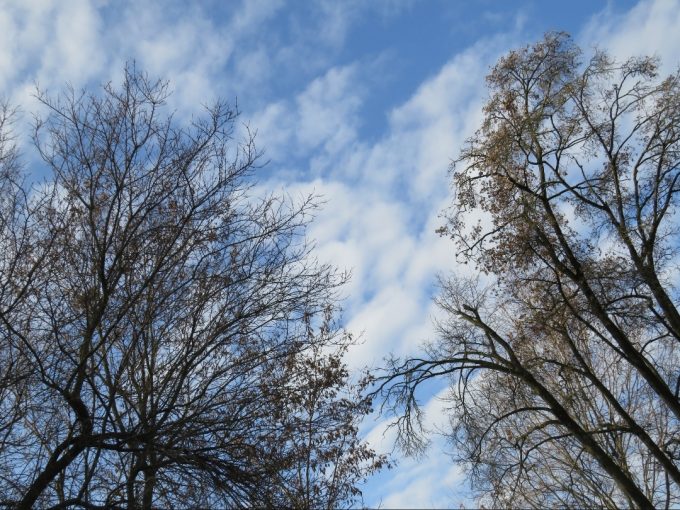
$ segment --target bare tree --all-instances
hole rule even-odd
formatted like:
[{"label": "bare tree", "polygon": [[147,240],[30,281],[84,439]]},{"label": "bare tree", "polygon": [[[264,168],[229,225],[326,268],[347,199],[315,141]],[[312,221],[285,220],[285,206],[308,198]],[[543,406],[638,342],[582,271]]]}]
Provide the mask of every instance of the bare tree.
[{"label": "bare tree", "polygon": [[[298,203],[281,196],[255,197],[251,178],[259,157],[251,139],[233,140],[237,112],[220,102],[183,129],[162,110],[168,94],[166,82],[151,81],[134,69],[127,69],[122,89],[107,84],[99,95],[68,93],[55,99],[39,94],[50,115],[36,123],[35,144],[53,178],[31,188],[20,182],[15,151],[7,137],[1,140],[0,297],[2,388],[0,487],[4,502],[18,507],[149,508],[156,506],[223,506],[343,504],[360,495],[355,485],[384,462],[356,438],[356,421],[369,409],[352,388],[340,358],[348,340],[332,323],[337,289],[345,277],[312,259],[303,231],[315,206],[312,196]],[[290,474],[305,461],[308,478],[292,499]],[[316,366],[328,367],[322,377],[307,372]],[[306,391],[322,399],[309,403]],[[309,457],[325,459],[310,466]],[[330,434],[331,441],[316,440]]]},{"label": "bare tree", "polygon": [[[307,356],[292,356],[279,367],[277,402],[284,403],[277,415],[288,434],[289,448],[293,460],[287,470],[282,473],[286,479],[276,485],[277,492],[267,503],[277,507],[328,509],[350,506],[362,501],[358,485],[369,474],[391,465],[386,456],[375,454],[358,436],[358,420],[371,412],[370,399],[363,393],[371,378],[365,377],[356,384],[348,384],[350,374],[341,359],[353,342],[351,336],[345,336],[337,343],[332,316],[328,311],[317,333],[310,328],[309,334],[321,336],[314,343]],[[327,346],[336,342],[339,348],[329,354]]]},{"label": "bare tree", "polygon": [[457,196],[442,232],[458,242],[460,256],[484,274],[484,279],[452,277],[443,281],[439,303],[449,318],[439,325],[440,340],[428,346],[422,359],[393,360],[391,373],[382,380],[381,392],[401,412],[400,429],[407,446],[419,437],[416,387],[432,377],[451,377],[452,440],[483,501],[502,506],[667,507],[680,502],[679,452],[680,386],[677,270],[678,226],[676,215],[680,154],[680,74],[658,79],[655,59],[638,57],[619,64],[600,51],[583,67],[579,50],[565,34],[548,34],[544,41],[502,57],[488,77],[490,92],[484,122],[452,167]]}]

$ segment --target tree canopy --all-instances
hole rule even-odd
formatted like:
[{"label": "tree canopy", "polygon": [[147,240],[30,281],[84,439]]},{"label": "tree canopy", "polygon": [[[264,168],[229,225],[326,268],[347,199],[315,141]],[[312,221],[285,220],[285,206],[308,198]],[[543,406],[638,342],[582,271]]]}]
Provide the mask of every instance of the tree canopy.
[{"label": "tree canopy", "polygon": [[678,283],[678,199],[680,171],[680,74],[659,78],[657,60],[647,57],[618,62],[600,50],[584,63],[581,51],[567,35],[559,33],[502,57],[487,77],[490,95],[481,127],[468,142],[451,168],[456,193],[442,233],[456,240],[460,260],[471,263],[477,274],[443,277],[438,302],[447,317],[438,324],[439,339],[427,345],[421,358],[394,361],[378,388],[398,415],[401,438],[405,446],[418,446],[421,439],[417,388],[430,378],[450,379],[450,435],[457,460],[465,465],[481,503],[497,507],[672,507],[680,504],[680,403]]},{"label": "tree canopy", "polygon": [[33,144],[52,176],[42,183],[26,180],[11,134],[11,109],[4,107],[0,143],[0,478],[0,503],[15,506],[106,508],[288,506],[321,508],[352,504],[360,495],[357,484],[385,462],[356,437],[358,420],[371,410],[341,360],[351,338],[336,325],[337,291],[345,276],[313,259],[304,232],[315,204],[314,196],[296,200],[280,195],[257,196],[252,189],[259,156],[252,138],[234,139],[238,111],[220,102],[183,127],[165,111],[169,85],[127,67],[121,88],[110,84],[95,93],[69,91],[57,97],[38,94],[49,114],[37,120]]}]

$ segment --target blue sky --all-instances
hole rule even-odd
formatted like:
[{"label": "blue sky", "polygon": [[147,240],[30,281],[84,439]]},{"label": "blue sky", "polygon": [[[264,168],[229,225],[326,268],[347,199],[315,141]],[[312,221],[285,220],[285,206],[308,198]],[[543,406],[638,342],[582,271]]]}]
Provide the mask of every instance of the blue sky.
[{"label": "blue sky", "polygon": [[[680,64],[680,0],[661,0],[608,2],[572,0],[568,2],[490,0],[468,1],[365,0],[303,1],[263,0],[183,2],[148,0],[141,2],[94,0],[0,0],[0,95],[21,106],[27,123],[36,104],[31,95],[37,82],[43,89],[58,91],[67,81],[80,88],[118,79],[127,60],[154,75],[172,80],[172,108],[183,118],[217,97],[238,102],[244,124],[257,131],[257,142],[269,163],[260,173],[261,188],[283,190],[295,196],[315,191],[326,201],[310,230],[320,259],[352,270],[353,278],[345,290],[345,324],[363,340],[349,355],[350,366],[378,365],[390,351],[403,356],[417,352],[419,343],[433,336],[432,320],[438,314],[431,302],[437,272],[469,270],[455,265],[452,246],[433,232],[440,223],[438,215],[449,199],[448,164],[479,123],[485,95],[484,77],[491,65],[509,49],[537,41],[546,30],[568,30],[587,53],[598,45],[621,57],[640,54],[658,54],[668,71]],[[470,503],[462,472],[446,457],[447,445],[435,434],[430,450],[420,459],[400,459],[398,467],[371,480],[364,489],[366,505],[387,507],[453,507]],[[361,430],[379,451],[391,451],[393,438],[386,430],[387,417],[366,422]],[[446,427],[445,403],[438,399],[443,386],[422,395],[430,428]]]}]

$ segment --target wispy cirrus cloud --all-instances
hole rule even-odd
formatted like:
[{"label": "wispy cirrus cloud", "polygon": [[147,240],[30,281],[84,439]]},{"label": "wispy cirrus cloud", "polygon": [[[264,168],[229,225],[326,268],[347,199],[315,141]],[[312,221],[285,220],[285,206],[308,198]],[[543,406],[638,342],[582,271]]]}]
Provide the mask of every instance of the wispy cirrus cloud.
[{"label": "wispy cirrus cloud", "polygon": [[585,48],[598,47],[621,59],[638,56],[654,55],[661,59],[662,70],[667,73],[676,70],[679,64],[678,49],[680,46],[680,3],[676,0],[642,0],[628,11],[618,12],[613,9],[614,4],[610,4],[606,9],[588,21],[579,35],[579,40]]}]

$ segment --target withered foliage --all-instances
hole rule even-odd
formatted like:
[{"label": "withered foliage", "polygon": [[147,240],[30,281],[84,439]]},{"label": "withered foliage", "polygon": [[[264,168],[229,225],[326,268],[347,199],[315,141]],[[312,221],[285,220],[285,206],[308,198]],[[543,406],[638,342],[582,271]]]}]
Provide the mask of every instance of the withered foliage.
[{"label": "withered foliage", "polygon": [[580,51],[565,34],[548,34],[542,42],[505,55],[487,76],[490,93],[480,130],[470,139],[452,169],[456,195],[442,232],[457,241],[459,257],[478,271],[478,277],[455,276],[443,279],[438,301],[447,318],[439,324],[439,340],[428,345],[421,359],[394,360],[379,389],[399,414],[401,438],[406,446],[419,446],[417,387],[431,378],[451,378],[450,401],[451,437],[458,460],[465,465],[482,504],[498,507],[617,507],[666,508],[680,505],[680,316],[678,312],[678,194],[680,187],[680,74],[659,78],[653,57],[617,62],[601,51],[583,64]]},{"label": "withered foliage", "polygon": [[32,186],[22,179],[19,160],[10,136],[10,110],[4,107],[0,147],[0,503],[18,507],[147,508],[289,506],[313,508],[347,506],[360,498],[358,483],[385,462],[357,438],[357,423],[370,409],[346,371],[341,358],[352,339],[334,324],[336,290],[345,277],[312,259],[303,231],[315,206],[313,196],[298,202],[275,194],[258,199],[251,180],[259,156],[249,135],[241,142],[233,138],[237,112],[221,102],[183,128],[164,111],[168,86],[128,67],[122,87],[107,86],[95,95],[70,91],[56,99],[38,95],[49,114],[36,122],[35,145],[50,179]]}]

